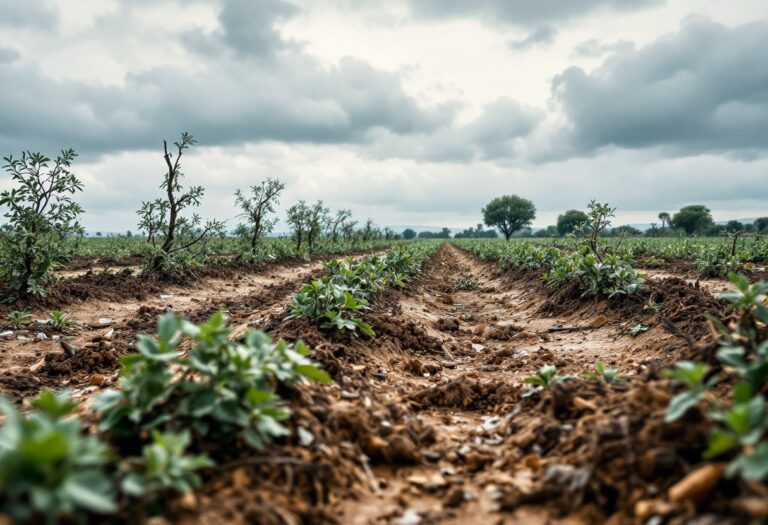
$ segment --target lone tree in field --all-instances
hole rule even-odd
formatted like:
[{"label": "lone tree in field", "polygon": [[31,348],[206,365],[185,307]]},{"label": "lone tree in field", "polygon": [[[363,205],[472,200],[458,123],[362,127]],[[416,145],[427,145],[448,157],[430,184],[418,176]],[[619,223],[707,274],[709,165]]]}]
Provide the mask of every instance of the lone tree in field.
[{"label": "lone tree in field", "polygon": [[661,221],[662,225],[661,229],[664,231],[671,220],[671,215],[667,212],[660,212],[658,215],[658,219]]},{"label": "lone tree in field", "polygon": [[194,214],[190,217],[182,217],[181,212],[186,208],[199,206],[205,189],[200,186],[193,186],[185,191],[181,183],[184,177],[181,168],[181,159],[185,150],[197,143],[191,134],[183,132],[179,142],[175,142],[176,153],[170,152],[167,143],[163,140],[165,162],[167,170],[160,188],[166,191],[165,197],[151,202],[143,202],[141,208],[136,212],[139,216],[139,228],[147,234],[147,238],[152,248],[152,254],[144,271],[152,273],[162,269],[169,270],[185,269],[207,252],[208,243],[214,235],[223,232],[224,224],[219,221],[207,221],[204,225],[199,215]]},{"label": "lone tree in field", "polygon": [[580,225],[588,221],[588,217],[586,213],[578,210],[569,210],[558,216],[556,227],[559,235],[563,236],[571,233]]},{"label": "lone tree in field", "polygon": [[690,205],[683,208],[671,218],[670,224],[674,227],[683,230],[686,234],[703,233],[715,225],[711,215],[710,209],[703,205]]},{"label": "lone tree in field", "polygon": [[763,217],[755,219],[754,223],[754,231],[758,233],[768,233],[768,217]]},{"label": "lone tree in field", "polygon": [[279,202],[279,195],[285,189],[285,184],[277,179],[268,178],[259,184],[250,187],[250,194],[243,193],[240,189],[235,192],[236,204],[243,212],[239,215],[248,222],[240,228],[240,232],[248,241],[252,253],[255,253],[260,239],[272,231],[277,221],[276,217],[270,219],[269,215],[275,213],[275,207]]},{"label": "lone tree in field", "polygon": [[55,265],[66,263],[74,251],[70,238],[84,234],[77,220],[83,209],[70,197],[82,189],[82,184],[69,169],[76,155],[72,149],[64,151],[53,161],[40,153],[23,152],[20,159],[6,156],[4,168],[10,175],[16,186],[0,193],[0,207],[8,208],[4,214],[7,223],[0,228],[0,284],[8,295],[2,299],[11,300],[45,293],[45,286],[54,279],[52,270]]},{"label": "lone tree in field", "polygon": [[509,195],[493,199],[482,211],[484,219],[484,223],[488,226],[493,226],[499,229],[504,235],[507,242],[514,233],[530,225],[536,216],[536,209],[532,202],[528,200],[515,195]]}]

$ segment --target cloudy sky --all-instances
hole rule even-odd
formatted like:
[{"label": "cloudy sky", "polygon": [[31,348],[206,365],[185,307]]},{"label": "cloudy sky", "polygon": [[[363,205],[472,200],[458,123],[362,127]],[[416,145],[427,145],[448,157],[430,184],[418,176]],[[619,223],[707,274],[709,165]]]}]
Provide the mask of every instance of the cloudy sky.
[{"label": "cloudy sky", "polygon": [[155,198],[163,171],[162,142],[187,129],[200,141],[184,162],[187,181],[207,187],[202,214],[235,222],[232,193],[271,175],[287,182],[281,209],[299,199],[322,199],[333,208],[350,208],[359,220],[371,217],[381,225],[421,224],[462,228],[479,222],[481,206],[496,195],[514,193],[533,200],[539,211],[535,225],[546,226],[565,208],[582,208],[593,197],[619,207],[618,223],[651,223],[658,212],[693,203],[709,204],[718,219],[768,215],[768,14],[764,0],[261,0],[0,0],[0,153],[4,156],[30,149],[52,154],[72,146],[80,155],[74,170],[84,181],[85,224],[90,230],[115,231],[134,229],[139,201]]}]

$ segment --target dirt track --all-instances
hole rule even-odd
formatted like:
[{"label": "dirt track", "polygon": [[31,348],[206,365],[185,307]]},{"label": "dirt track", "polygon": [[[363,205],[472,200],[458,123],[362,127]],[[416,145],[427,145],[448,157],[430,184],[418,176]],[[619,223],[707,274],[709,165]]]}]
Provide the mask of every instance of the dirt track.
[{"label": "dirt track", "polygon": [[[545,299],[536,283],[512,280],[470,255],[447,243],[427,266],[419,286],[407,290],[389,309],[400,325],[422,327],[429,344],[422,340],[418,348],[407,338],[394,341],[385,336],[370,342],[364,356],[358,356],[359,368],[375,374],[376,381],[367,382],[361,390],[360,410],[364,410],[368,394],[389,404],[411,407],[421,426],[434,428],[434,444],[420,453],[426,460],[417,466],[397,468],[379,467],[374,470],[380,493],[345,503],[343,523],[407,523],[417,515],[427,523],[500,523],[551,523],[549,513],[541,509],[519,508],[512,514],[499,513],[500,486],[529,483],[505,467],[492,468],[506,443],[502,436],[511,415],[511,402],[519,396],[523,379],[545,364],[555,364],[564,373],[582,373],[599,361],[618,367],[625,376],[642,372],[674,339],[652,323],[650,315],[635,319],[618,319],[609,312],[607,303],[597,303],[586,309],[555,316],[544,315]],[[629,324],[649,322],[651,329],[636,339],[626,334]],[[477,286],[472,290],[459,291],[454,284],[457,278],[471,274]],[[575,329],[567,332],[550,331],[565,327]]]}]

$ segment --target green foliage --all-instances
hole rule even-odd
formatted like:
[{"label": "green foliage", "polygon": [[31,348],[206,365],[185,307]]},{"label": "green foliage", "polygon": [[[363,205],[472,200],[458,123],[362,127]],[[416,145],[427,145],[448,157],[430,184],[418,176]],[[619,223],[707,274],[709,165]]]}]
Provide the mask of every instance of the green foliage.
[{"label": "green foliage", "polygon": [[677,363],[675,369],[666,373],[685,385],[687,389],[673,399],[667,409],[667,421],[674,421],[695,405],[705,401],[708,407],[706,414],[712,424],[709,442],[703,457],[707,459],[728,455],[731,459],[726,472],[728,476],[738,476],[748,481],[762,481],[768,477],[768,417],[764,388],[768,380],[768,308],[766,304],[768,282],[764,281],[751,285],[743,275],[730,274],[730,278],[735,286],[734,290],[724,293],[721,297],[729,302],[733,311],[731,322],[727,326],[717,319],[712,319],[720,335],[717,358],[736,380],[732,387],[732,402],[727,406],[708,393],[718,380],[716,376],[706,379],[709,374],[708,365],[688,362]]},{"label": "green foliage", "polygon": [[72,195],[82,190],[82,184],[70,170],[71,164],[77,154],[72,150],[65,150],[53,161],[40,153],[24,152],[20,159],[6,156],[4,168],[10,175],[15,187],[0,192],[0,206],[5,208],[5,223],[0,229],[0,285],[5,302],[33,295],[44,295],[46,286],[54,280],[53,269],[67,262],[72,254],[74,247],[72,239],[83,234],[83,230],[77,220],[83,209],[73,200]]},{"label": "green foliage", "polygon": [[17,330],[30,323],[31,313],[24,311],[10,311],[6,316],[7,322],[10,327]]},{"label": "green foliage", "polygon": [[179,433],[152,431],[152,443],[146,444],[143,448],[141,457],[133,457],[126,461],[124,467],[127,471],[123,476],[120,486],[123,493],[149,504],[159,500],[169,493],[188,493],[202,484],[197,471],[214,466],[214,462],[204,454],[189,456],[186,452],[191,443],[191,435],[187,430]]},{"label": "green foliage", "polygon": [[672,217],[670,223],[674,228],[679,229],[690,235],[696,233],[705,233],[707,229],[711,228],[714,224],[709,208],[703,205],[690,205],[684,207]]},{"label": "green foliage", "polygon": [[[164,314],[158,321],[157,340],[143,336],[137,343],[138,354],[124,356],[120,382],[121,390],[104,393],[96,402],[101,415],[100,429],[117,436],[132,436],[144,431],[167,431],[190,430],[194,439],[227,443],[239,437],[257,449],[288,432],[281,422],[291,415],[274,392],[275,381],[290,384],[309,379],[329,383],[329,377],[309,359],[310,350],[304,344],[288,345],[285,341],[274,342],[263,332],[249,331],[242,342],[230,341],[231,330],[227,328],[227,317],[218,312],[206,323],[200,326],[182,320],[172,314]],[[180,354],[179,346],[185,339],[194,344],[186,358]]]},{"label": "green foliage", "polygon": [[307,253],[312,253],[315,248],[316,241],[320,235],[331,223],[330,210],[324,206],[323,201],[319,200],[312,206],[307,205],[303,200],[290,207],[287,211],[287,222],[291,229],[296,245],[296,254],[303,254],[302,247],[306,248]]},{"label": "green foliage", "polygon": [[537,394],[543,390],[548,389],[557,384],[569,381],[575,379],[575,376],[569,375],[559,375],[557,371],[557,367],[553,365],[545,365],[540,368],[536,375],[525,378],[524,383],[529,385],[529,389],[522,396],[527,397]]},{"label": "green foliage", "polygon": [[637,325],[633,325],[630,329],[629,332],[631,336],[636,337],[643,333],[648,331],[649,327],[643,324],[635,324]]},{"label": "green foliage", "polygon": [[113,484],[107,473],[108,449],[95,438],[85,435],[79,418],[69,417],[77,406],[67,400],[66,394],[55,395],[44,391],[33,404],[35,411],[23,416],[5,399],[0,399],[0,408],[5,414],[5,422],[0,431],[0,513],[8,514],[16,523],[37,522],[57,523],[60,518],[69,517],[82,521],[90,513],[110,513],[116,510]]},{"label": "green foliage", "polygon": [[493,199],[482,211],[485,225],[498,228],[504,235],[506,240],[509,240],[512,235],[523,228],[530,225],[536,216],[536,209],[534,205],[531,201],[515,195],[508,195]]},{"label": "green foliage", "polygon": [[578,210],[569,210],[558,216],[556,228],[559,235],[563,236],[572,233],[578,227],[587,222],[589,218],[586,213]]},{"label": "green foliage", "polygon": [[478,286],[474,278],[471,274],[467,274],[457,279],[454,283],[455,286],[458,290],[467,291],[473,290]]},{"label": "green foliage", "polygon": [[277,179],[268,178],[257,185],[251,186],[249,195],[244,193],[239,189],[235,191],[236,204],[241,210],[240,217],[248,221],[239,230],[239,235],[248,243],[251,253],[255,253],[261,238],[272,231],[278,219],[269,216],[275,213],[275,207],[279,202],[279,195],[285,188],[285,184]]},{"label": "green foliage", "polygon": [[708,391],[716,384],[718,380],[717,376],[713,376],[707,379],[710,368],[704,364],[687,361],[680,361],[675,364],[675,368],[671,370],[665,370],[663,374],[683,384],[688,390],[682,392],[674,397],[671,401],[667,409],[665,420],[669,422],[675,421],[681,417],[691,408],[703,400]]},{"label": "green foliage", "polygon": [[69,315],[62,311],[56,310],[49,312],[48,321],[48,325],[55,330],[60,331],[65,331],[76,326],[75,321],[71,319]]},{"label": "green foliage", "polygon": [[324,329],[348,330],[354,334],[357,330],[371,337],[375,336],[374,329],[356,316],[361,312],[369,309],[367,300],[361,297],[356,297],[355,289],[338,284],[330,277],[323,277],[304,286],[294,295],[289,308],[291,312],[287,319],[299,318],[303,317],[313,321],[322,321],[320,327]]},{"label": "green foliage", "polygon": [[204,223],[199,215],[195,213],[188,217],[181,215],[184,210],[190,207],[199,207],[205,189],[200,186],[192,186],[185,190],[182,184],[184,175],[181,169],[181,159],[185,151],[197,142],[191,134],[183,132],[179,142],[174,143],[176,150],[175,157],[164,140],[164,158],[167,169],[160,187],[165,191],[165,197],[144,203],[137,212],[139,219],[138,228],[146,233],[149,250],[145,267],[145,273],[183,274],[203,263],[209,254],[209,245],[212,238],[224,234],[224,222],[213,220]]},{"label": "green foliage", "polygon": [[289,307],[291,313],[287,319],[304,318],[320,323],[320,328],[354,332],[359,331],[371,337],[375,336],[373,329],[358,317],[358,314],[369,309],[369,303],[374,295],[388,286],[402,287],[419,273],[422,264],[434,251],[437,245],[430,243],[398,244],[393,247],[382,257],[375,255],[369,256],[357,261],[348,258],[345,262],[331,261],[325,265],[329,275],[303,286],[293,297]]},{"label": "green foliage", "polygon": [[583,374],[586,379],[597,382],[602,382],[611,385],[617,384],[623,382],[624,380],[618,373],[618,368],[608,367],[601,361],[599,361],[594,364],[595,372],[588,371]]}]

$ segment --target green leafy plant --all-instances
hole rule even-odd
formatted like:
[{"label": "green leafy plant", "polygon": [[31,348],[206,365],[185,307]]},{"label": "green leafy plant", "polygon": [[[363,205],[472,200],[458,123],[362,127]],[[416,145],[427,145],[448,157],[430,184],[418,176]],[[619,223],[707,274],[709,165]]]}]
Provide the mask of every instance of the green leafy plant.
[{"label": "green leafy plant", "polygon": [[60,331],[64,331],[72,328],[76,326],[75,321],[71,319],[69,315],[62,311],[55,310],[50,312],[49,311],[48,321],[48,325],[55,330]]},{"label": "green leafy plant", "polygon": [[152,431],[152,441],[143,447],[142,456],[129,458],[124,466],[129,470],[124,475],[120,485],[122,492],[141,501],[146,505],[157,502],[169,493],[188,493],[201,486],[201,479],[198,473],[199,470],[212,467],[214,463],[206,454],[188,455],[187,450],[191,443],[191,435],[187,430],[177,433]]},{"label": "green leafy plant", "polygon": [[54,280],[53,268],[68,261],[74,249],[73,238],[82,235],[83,229],[77,220],[83,209],[73,200],[72,195],[82,190],[82,184],[70,170],[71,164],[77,155],[71,149],[62,152],[54,161],[39,153],[23,152],[20,159],[6,156],[4,168],[10,175],[16,187],[0,192],[0,206],[5,208],[5,223],[0,229],[0,284],[4,300],[8,302],[31,295],[43,295],[46,291],[46,286]]},{"label": "green leafy plant", "polygon": [[457,279],[454,283],[455,287],[460,290],[465,291],[469,291],[474,290],[477,286],[476,282],[471,274],[467,274]]},{"label": "green leafy plant", "polygon": [[667,409],[665,420],[672,423],[681,417],[691,408],[703,400],[709,391],[719,380],[717,376],[712,376],[707,379],[710,369],[709,365],[688,361],[678,361],[673,370],[665,370],[664,375],[678,381],[688,389],[676,395],[671,401]]},{"label": "green leafy plant", "polygon": [[643,310],[655,313],[659,313],[663,307],[663,303],[657,303],[653,298],[649,298],[643,306]]},{"label": "green leafy plant", "polygon": [[529,389],[522,396],[528,397],[536,394],[557,384],[569,381],[575,379],[575,376],[569,375],[559,375],[556,366],[552,365],[545,365],[540,368],[536,375],[528,377],[524,379],[524,384],[529,385]]},{"label": "green leafy plant", "polygon": [[[231,342],[227,316],[219,312],[213,315],[208,322],[200,326],[184,321],[172,314],[165,314],[158,319],[157,339],[142,336],[137,343],[138,354],[124,356],[120,382],[121,390],[107,392],[98,398],[96,406],[101,415],[100,428],[118,437],[132,436],[139,432],[156,430],[166,432],[191,431],[193,439],[229,443],[238,438],[259,450],[274,439],[288,433],[281,423],[291,415],[274,391],[276,383],[292,384],[306,380],[330,383],[330,378],[309,359],[310,350],[301,342],[291,346],[284,341],[275,342],[262,332],[249,331],[241,342]],[[179,346],[185,339],[194,344],[187,358],[180,355]]]},{"label": "green leafy plant", "polygon": [[320,327],[326,329],[349,330],[353,333],[357,330],[371,337],[375,336],[373,329],[366,323],[357,317],[358,313],[369,309],[367,300],[356,295],[353,289],[337,284],[329,276],[314,281],[302,287],[294,296],[289,306],[291,313],[287,319],[304,317],[313,321],[323,320]]},{"label": "green leafy plant", "polygon": [[601,361],[597,361],[594,366],[595,372],[589,371],[583,373],[584,378],[592,381],[601,382],[612,385],[623,382],[625,380],[617,373],[619,372],[618,368],[608,367]]},{"label": "green leafy plant", "polygon": [[9,326],[17,330],[29,324],[31,317],[31,313],[24,311],[11,311],[6,315],[6,319]]},{"label": "green leafy plant", "polygon": [[629,330],[629,332],[632,337],[636,337],[643,333],[648,331],[649,327],[643,324],[638,323],[632,326]]},{"label": "green leafy plant", "polygon": [[34,411],[27,415],[20,414],[8,401],[0,398],[0,408],[5,415],[5,422],[0,431],[0,512],[8,515],[17,523],[36,523],[43,519],[48,523],[57,523],[61,518],[70,517],[78,521],[93,513],[107,514],[116,511],[113,483],[107,473],[108,453],[106,446],[93,437],[85,436],[80,419],[71,416],[77,405],[67,400],[66,393],[56,395],[44,391],[32,404]]},{"label": "green leafy plant", "polygon": [[721,297],[730,302],[734,313],[731,321],[727,326],[717,319],[712,319],[720,335],[717,359],[735,376],[736,381],[732,388],[732,400],[729,405],[722,402],[708,392],[719,379],[714,376],[705,381],[709,373],[708,365],[688,362],[677,363],[676,368],[666,373],[682,383],[688,388],[673,399],[667,409],[667,421],[674,421],[696,404],[705,401],[707,408],[706,415],[712,423],[710,438],[704,457],[708,459],[728,455],[732,458],[726,470],[727,476],[738,476],[748,481],[764,480],[768,475],[768,415],[763,391],[768,378],[768,308],[765,301],[768,290],[768,282],[764,281],[751,285],[744,276],[730,274],[730,278],[735,286],[734,290],[724,293]]}]

